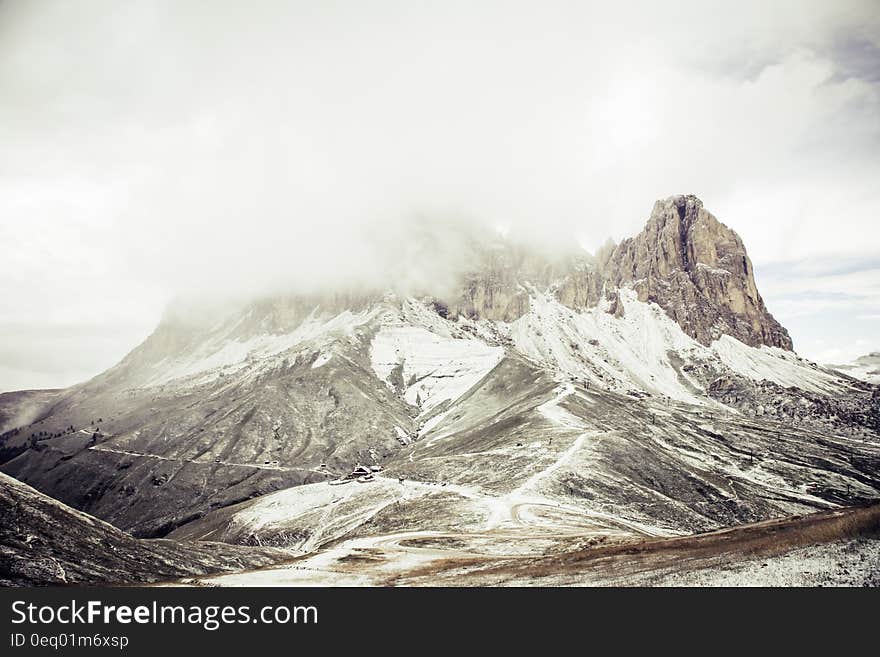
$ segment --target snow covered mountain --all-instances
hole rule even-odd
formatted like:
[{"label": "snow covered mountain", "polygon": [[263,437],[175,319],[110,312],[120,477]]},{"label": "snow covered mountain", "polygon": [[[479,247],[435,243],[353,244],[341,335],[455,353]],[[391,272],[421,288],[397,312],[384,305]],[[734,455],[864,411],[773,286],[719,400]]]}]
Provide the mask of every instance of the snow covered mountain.
[{"label": "snow covered mountain", "polygon": [[[454,293],[402,297],[389,293],[275,297],[195,321],[170,312],[153,334],[118,365],[86,383],[46,397],[30,423],[3,434],[4,471],[64,502],[140,536],[199,538],[274,545],[310,552],[340,541],[373,548],[391,534],[437,538],[440,534],[471,546],[491,540],[497,549],[542,550],[565,537],[671,536],[874,499],[880,490],[880,398],[876,387],[806,361],[793,351],[790,337],[763,305],[743,242],[690,195],[658,201],[643,232],[594,256],[579,252],[551,258],[516,244],[486,244]],[[330,486],[359,464],[382,466],[383,471],[365,483]]]}]

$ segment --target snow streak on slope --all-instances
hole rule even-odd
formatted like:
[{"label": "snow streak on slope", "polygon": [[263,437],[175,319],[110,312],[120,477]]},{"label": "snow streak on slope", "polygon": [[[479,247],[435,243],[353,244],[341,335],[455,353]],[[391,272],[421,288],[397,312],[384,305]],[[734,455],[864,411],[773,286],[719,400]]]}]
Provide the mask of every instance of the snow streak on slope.
[{"label": "snow streak on slope", "polygon": [[840,380],[791,352],[773,347],[751,347],[726,334],[707,348],[691,338],[657,304],[640,302],[632,289],[619,289],[619,297],[624,309],[622,318],[606,312],[605,304],[579,313],[561,304],[549,293],[532,294],[530,312],[509,326],[516,349],[532,359],[556,369],[560,376],[590,381],[591,385],[624,392],[639,390],[689,403],[712,404],[705,392],[706,379],[700,380],[689,373],[702,368],[717,375],[728,370],[755,381],[769,380],[783,386],[792,386],[819,393],[832,393],[839,389]]},{"label": "snow streak on slope", "polygon": [[421,327],[398,324],[383,326],[372,341],[370,352],[372,367],[379,379],[395,387],[394,377],[400,377],[397,385],[402,386],[405,400],[410,404],[418,406],[425,412],[446,401],[453,401],[466,392],[498,364],[503,356],[503,348],[486,344],[478,340],[445,337]]},{"label": "snow streak on slope", "polygon": [[[248,319],[248,315],[222,329],[216,331],[185,357],[170,362],[166,360],[156,364],[157,374],[147,382],[147,386],[163,385],[175,380],[203,374],[195,383],[201,383],[218,378],[221,369],[228,373],[233,373],[259,361],[279,355],[305,343],[314,342],[316,347],[331,342],[334,338],[351,335],[354,330],[370,321],[376,315],[377,309],[354,314],[347,310],[328,319],[318,317],[314,311],[299,325],[286,333],[265,333],[254,335],[244,340],[232,336],[240,323]],[[330,354],[322,354],[314,366],[319,367],[329,360]]]},{"label": "snow streak on slope", "polygon": [[287,539],[286,546],[305,551],[313,550],[321,544],[351,531],[390,505],[405,500],[413,499],[429,492],[412,486],[404,487],[395,480],[378,477],[368,485],[354,482],[338,486],[331,485],[325,482],[300,486],[279,491],[260,498],[251,506],[235,514],[232,519],[232,529],[245,535],[285,531],[285,527],[301,524],[312,529],[304,535],[295,535]]},{"label": "snow streak on slope", "polygon": [[549,294],[539,293],[531,297],[531,312],[512,324],[511,333],[517,349],[534,360],[549,364],[565,376],[588,380],[597,385],[614,390],[643,390],[693,403],[705,403],[699,383],[676,369],[671,362],[669,352],[675,352],[683,360],[706,360],[712,356],[707,349],[689,337],[656,305],[639,302],[632,290],[622,289],[619,294],[625,310],[623,317],[615,317],[600,306],[580,313],[561,304]]},{"label": "snow streak on slope", "polygon": [[774,347],[751,347],[727,335],[723,335],[720,339],[712,343],[712,348],[724,364],[736,373],[756,381],[768,380],[785,387],[792,386],[819,393],[833,392],[839,388],[840,382],[836,377],[813,367],[794,353]]}]

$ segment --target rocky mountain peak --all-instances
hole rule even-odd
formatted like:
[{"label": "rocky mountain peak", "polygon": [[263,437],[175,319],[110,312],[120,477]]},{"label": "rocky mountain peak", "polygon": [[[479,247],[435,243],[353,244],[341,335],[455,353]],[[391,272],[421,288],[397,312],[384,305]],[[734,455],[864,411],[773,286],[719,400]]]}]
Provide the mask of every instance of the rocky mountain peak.
[{"label": "rocky mountain peak", "polygon": [[792,350],[792,342],[788,332],[767,310],[755,284],[753,268],[741,238],[704,208],[700,199],[692,195],[678,195],[656,202],[648,222],[640,234],[619,244],[603,267],[604,277],[616,286],[632,286],[637,292],[640,300],[658,303],[691,336],[706,345],[726,333],[751,346],[767,345]]},{"label": "rocky mountain peak", "polygon": [[459,296],[442,300],[450,316],[460,315],[491,320],[514,321],[529,311],[530,290],[550,290],[562,304],[575,309],[588,309],[607,302],[615,315],[623,311],[615,301],[617,288],[630,287],[637,292],[639,301],[656,303],[692,337],[706,346],[726,333],[751,346],[767,345],[792,350],[792,342],[788,332],[768,312],[757,289],[752,265],[741,238],[704,208],[702,201],[694,195],[676,195],[656,202],[644,228],[638,235],[619,244],[607,243],[595,257],[571,253],[555,258],[510,246],[490,251],[463,277]]}]

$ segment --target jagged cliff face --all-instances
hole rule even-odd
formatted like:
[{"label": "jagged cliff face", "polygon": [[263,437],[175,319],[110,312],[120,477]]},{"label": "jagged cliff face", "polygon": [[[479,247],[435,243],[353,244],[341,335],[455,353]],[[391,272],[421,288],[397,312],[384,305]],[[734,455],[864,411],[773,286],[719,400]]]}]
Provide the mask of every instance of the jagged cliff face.
[{"label": "jagged cliff face", "polygon": [[787,331],[767,310],[755,284],[753,269],[741,238],[706,210],[696,196],[674,196],[656,203],[646,226],[640,234],[592,258],[586,255],[573,256],[554,262],[542,260],[535,254],[525,255],[512,247],[493,247],[463,279],[461,297],[441,301],[447,315],[511,322],[529,311],[529,290],[550,288],[561,303],[576,310],[591,308],[606,300],[610,312],[619,315],[623,307],[617,302],[617,288],[630,287],[637,292],[639,301],[656,303],[692,337],[705,346],[727,334],[751,346],[767,345],[792,350],[792,341]]},{"label": "jagged cliff face", "polygon": [[752,266],[740,237],[706,210],[695,196],[676,196],[656,203],[647,225],[638,236],[624,241],[615,249],[602,271],[606,279],[615,286],[632,286],[637,292],[640,300],[657,303],[692,337],[705,345],[727,334],[751,346],[767,345],[792,350],[792,341],[787,331],[767,310],[756,286]]},{"label": "jagged cliff face", "polygon": [[587,266],[586,255],[552,256],[526,247],[505,242],[495,242],[478,251],[478,258],[469,271],[462,276],[458,295],[441,301],[447,316],[510,322],[520,318],[529,311],[529,295],[536,289],[543,289],[557,281],[563,280],[573,272]]},{"label": "jagged cliff face", "polygon": [[467,318],[482,318],[494,321],[513,321],[528,311],[528,293],[519,285],[519,278],[523,276],[521,259],[510,249],[502,245],[493,245],[486,250],[477,266],[463,277],[460,296],[444,304],[448,316],[463,316]]}]

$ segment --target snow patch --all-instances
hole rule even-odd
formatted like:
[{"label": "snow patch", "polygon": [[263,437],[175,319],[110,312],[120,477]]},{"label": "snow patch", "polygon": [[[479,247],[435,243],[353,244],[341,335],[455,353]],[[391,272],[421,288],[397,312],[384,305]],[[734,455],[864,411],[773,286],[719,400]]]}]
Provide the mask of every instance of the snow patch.
[{"label": "snow patch", "polygon": [[829,374],[813,367],[794,353],[775,347],[762,346],[757,348],[749,346],[730,336],[724,335],[710,345],[726,366],[735,372],[756,381],[767,380],[785,387],[793,386],[806,390],[822,393],[832,392],[840,388],[840,380]]},{"label": "snow patch", "polygon": [[409,444],[412,440],[408,433],[405,430],[398,426],[395,426],[394,428],[397,435],[399,441],[404,445]]},{"label": "snow patch", "polygon": [[578,312],[563,305],[550,294],[539,293],[532,296],[530,312],[512,324],[511,333],[517,349],[531,358],[554,367],[565,377],[587,380],[606,388],[626,391],[643,390],[691,403],[706,404],[700,383],[677,371],[670,361],[669,353],[674,352],[685,361],[704,360],[711,357],[711,352],[688,336],[657,305],[639,302],[633,290],[621,289],[619,295],[624,308],[624,317],[617,317],[606,312],[602,306]]},{"label": "snow patch", "polygon": [[371,343],[370,354],[372,368],[379,378],[393,388],[402,388],[404,398],[409,404],[420,407],[424,413],[446,401],[453,401],[461,396],[478,382],[502,360],[504,353],[503,348],[489,345],[479,340],[452,338],[435,333],[424,328],[399,324],[382,327]]},{"label": "snow patch", "polygon": [[311,366],[312,369],[316,369],[321,367],[331,360],[332,357],[332,353],[321,353],[315,360]]},{"label": "snow patch", "polygon": [[[264,360],[280,355],[296,347],[310,342],[327,343],[340,336],[350,336],[356,329],[371,320],[375,315],[375,311],[356,313],[347,310],[328,319],[317,317],[314,311],[298,326],[290,332],[277,334],[271,333],[258,334],[244,340],[230,336],[238,324],[232,324],[225,330],[219,330],[213,333],[186,356],[170,362],[164,360],[156,365],[157,374],[144,385],[149,386],[159,386],[180,379],[203,375],[208,379],[210,374],[214,379],[222,372],[233,373]],[[328,361],[331,354],[326,354],[326,360],[320,362],[324,355],[320,356],[313,367],[319,367]]]}]

